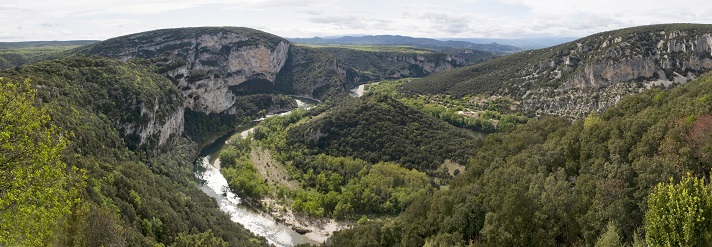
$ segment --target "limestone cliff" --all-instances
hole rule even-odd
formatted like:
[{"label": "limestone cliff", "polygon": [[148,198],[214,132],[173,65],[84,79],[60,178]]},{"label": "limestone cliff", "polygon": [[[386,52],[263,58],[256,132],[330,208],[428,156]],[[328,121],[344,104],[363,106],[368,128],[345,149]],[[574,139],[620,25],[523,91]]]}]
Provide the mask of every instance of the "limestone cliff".
[{"label": "limestone cliff", "polygon": [[346,94],[347,90],[357,84],[372,80],[408,77],[419,77],[487,60],[494,57],[491,53],[468,49],[464,49],[441,52],[419,49],[391,52],[338,48],[314,48],[293,46],[283,38],[253,29],[233,27],[200,27],[157,30],[129,35],[111,39],[78,49],[77,54],[103,56],[127,60],[137,58],[149,59],[165,75],[171,79],[182,92],[186,108],[197,112],[234,114],[241,111],[238,97],[263,93],[297,95],[318,99]]},{"label": "limestone cliff", "polygon": [[166,109],[159,109],[159,105],[155,104],[150,109],[143,104],[140,105],[140,115],[145,123],[133,122],[118,122],[115,124],[122,133],[122,135],[130,138],[133,136],[138,140],[137,147],[143,146],[152,149],[157,149],[168,144],[172,137],[180,136],[184,130],[184,107],[175,107],[169,115],[162,119],[160,117],[158,111]]},{"label": "limestone cliff", "polygon": [[531,80],[537,80],[541,76],[547,76],[546,80],[559,83],[557,87],[544,87],[529,91],[523,98],[527,110],[534,111],[537,115],[548,114],[574,116],[582,116],[592,110],[600,111],[618,102],[623,95],[643,90],[652,86],[666,86],[687,82],[707,71],[712,70],[712,31],[699,31],[695,29],[684,29],[665,28],[658,30],[648,30],[640,32],[609,32],[590,37],[567,44],[567,49],[560,50],[556,56],[528,70]]},{"label": "limestone cliff", "polygon": [[394,71],[390,71],[391,73],[386,74],[386,78],[393,78],[416,77],[430,74],[449,70],[464,65],[461,58],[455,55],[443,55],[443,58],[439,59],[433,58],[434,57],[418,54],[393,54],[386,57],[386,61],[394,63],[402,63],[406,66],[398,70]]},{"label": "limestone cliff", "polygon": [[229,88],[251,80],[259,80],[263,83],[273,83],[286,61],[289,48],[289,42],[276,36],[246,28],[223,27],[225,28],[186,28],[158,30],[115,38],[85,48],[81,53],[119,58],[125,60],[133,58],[149,58],[158,60],[157,64],[165,75],[172,79],[181,90],[184,98],[185,106],[191,110],[209,113],[218,113],[228,111],[235,107],[235,96]]},{"label": "limestone cliff", "polygon": [[520,102],[519,109],[532,115],[555,115],[577,117],[584,116],[590,112],[604,109],[616,103],[624,95],[640,91],[653,86],[668,86],[687,82],[707,71],[712,70],[712,25],[682,24],[669,24],[629,28],[596,34],[572,42],[549,48],[522,52],[468,67],[417,80],[405,86],[405,92],[420,94],[425,93],[449,94],[459,96],[485,94],[511,97],[515,101]]}]

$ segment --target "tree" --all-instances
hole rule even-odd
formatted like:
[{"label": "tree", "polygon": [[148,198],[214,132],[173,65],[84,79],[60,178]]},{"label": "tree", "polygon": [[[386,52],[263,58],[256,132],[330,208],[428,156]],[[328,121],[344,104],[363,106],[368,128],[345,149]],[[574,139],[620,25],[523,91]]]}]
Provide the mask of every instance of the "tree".
[{"label": "tree", "polygon": [[70,192],[64,188],[69,179],[65,170],[66,166],[60,159],[60,153],[68,146],[61,129],[50,123],[50,118],[47,112],[34,105],[36,92],[27,80],[22,83],[14,83],[0,79],[0,245],[4,244],[28,246],[46,245],[55,239],[54,231],[71,209]]},{"label": "tree", "polygon": [[609,222],[605,232],[599,237],[595,245],[595,247],[619,247],[623,246],[621,242],[621,238],[619,234],[618,233],[618,229],[614,223],[613,222]]},{"label": "tree", "polygon": [[181,233],[176,237],[175,241],[172,246],[175,247],[190,247],[194,246],[215,247],[227,247],[229,244],[222,239],[214,236],[211,229],[207,231],[202,233],[189,235],[185,233]]},{"label": "tree", "polygon": [[82,203],[75,213],[79,219],[78,225],[81,229],[80,234],[76,235],[77,241],[72,245],[85,246],[100,246],[123,247],[128,245],[126,237],[126,233],[119,215],[115,210],[106,206],[98,206],[91,203]]},{"label": "tree", "polygon": [[669,184],[659,183],[649,196],[648,201],[649,209],[646,214],[646,241],[651,246],[710,246],[712,242],[712,187],[704,184],[704,178],[696,178],[688,173],[678,184],[673,184],[672,178]]}]

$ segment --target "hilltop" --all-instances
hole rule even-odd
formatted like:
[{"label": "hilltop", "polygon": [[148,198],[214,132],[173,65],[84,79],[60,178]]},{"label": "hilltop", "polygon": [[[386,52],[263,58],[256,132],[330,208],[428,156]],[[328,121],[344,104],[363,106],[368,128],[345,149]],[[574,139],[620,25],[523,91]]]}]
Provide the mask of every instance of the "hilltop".
[{"label": "hilltop", "polygon": [[476,141],[465,131],[450,125],[443,121],[416,109],[409,107],[390,97],[383,95],[370,95],[351,102],[346,102],[312,120],[294,127],[288,131],[286,139],[289,145],[298,147],[303,146],[316,152],[335,156],[354,157],[373,163],[381,161],[386,161],[398,163],[409,169],[416,168],[421,171],[434,170],[447,159],[451,159],[457,162],[465,163],[470,156],[470,152],[476,147]]},{"label": "hilltop", "polygon": [[636,27],[596,34],[554,47],[517,53],[475,65],[456,69],[424,78],[405,85],[403,91],[410,94],[446,94],[459,97],[467,95],[494,95],[510,97],[519,102],[518,109],[531,115],[543,115],[550,114],[574,117],[581,117],[593,110],[599,111],[615,104],[624,95],[641,91],[646,88],[684,83],[696,77],[712,68],[712,25],[698,24],[668,24]]}]

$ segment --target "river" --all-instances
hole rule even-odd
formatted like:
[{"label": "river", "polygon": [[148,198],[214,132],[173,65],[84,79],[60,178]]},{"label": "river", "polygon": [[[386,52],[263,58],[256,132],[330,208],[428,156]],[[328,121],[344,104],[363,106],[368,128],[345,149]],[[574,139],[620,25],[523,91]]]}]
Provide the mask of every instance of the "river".
[{"label": "river", "polygon": [[365,85],[367,84],[362,84],[350,90],[349,91],[349,95],[352,97],[360,97],[364,95],[365,91]]},{"label": "river", "polygon": [[[264,118],[259,119],[254,122],[242,126],[236,130],[216,140],[216,141],[202,149],[200,154],[195,164],[203,168],[196,172],[196,177],[204,181],[199,188],[205,193],[216,200],[220,209],[231,217],[232,221],[239,223],[255,234],[266,238],[269,243],[278,246],[283,246],[287,247],[305,243],[316,244],[320,243],[296,232],[291,227],[278,222],[270,215],[261,213],[241,203],[241,199],[229,189],[227,181],[224,176],[220,173],[220,160],[217,158],[220,151],[228,140],[233,136],[237,137],[236,133],[239,133],[241,138],[246,136],[254,127],[258,122],[273,115],[269,115]],[[297,99],[297,104],[301,107],[309,107],[304,102]],[[291,112],[287,112],[275,115],[285,115]]]}]

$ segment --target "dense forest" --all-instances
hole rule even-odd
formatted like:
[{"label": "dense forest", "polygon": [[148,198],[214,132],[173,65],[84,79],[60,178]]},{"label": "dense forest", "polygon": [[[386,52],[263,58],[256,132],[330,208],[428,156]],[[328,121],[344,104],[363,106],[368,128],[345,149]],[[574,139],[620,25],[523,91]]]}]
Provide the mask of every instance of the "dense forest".
[{"label": "dense forest", "polygon": [[326,114],[307,123],[296,126],[288,131],[286,140],[289,146],[303,145],[317,153],[324,153],[336,156],[350,156],[374,163],[381,161],[390,161],[399,163],[408,168],[416,168],[420,170],[433,170],[446,159],[451,159],[457,162],[465,163],[476,146],[476,139],[463,130],[458,129],[446,123],[413,108],[407,106],[388,96],[376,94],[356,100],[345,102],[340,106],[330,110]]},{"label": "dense forest", "polygon": [[[616,106],[600,114],[593,113],[584,119],[575,122],[555,117],[545,117],[532,120],[510,132],[489,135],[468,165],[468,171],[455,179],[446,190],[439,190],[431,196],[418,198],[397,218],[369,222],[338,233],[331,238],[333,246],[455,246],[460,245],[489,246],[620,246],[624,245],[643,246],[647,243],[656,246],[704,246],[711,230],[710,218],[706,218],[710,203],[709,185],[705,185],[712,165],[709,155],[712,147],[710,116],[712,109],[712,75],[708,74],[687,84],[670,90],[655,89],[626,97]],[[686,217],[704,217],[693,221],[681,220]],[[669,220],[659,220],[664,214]]]}]

